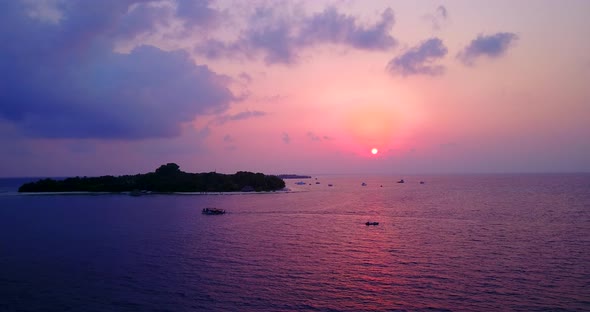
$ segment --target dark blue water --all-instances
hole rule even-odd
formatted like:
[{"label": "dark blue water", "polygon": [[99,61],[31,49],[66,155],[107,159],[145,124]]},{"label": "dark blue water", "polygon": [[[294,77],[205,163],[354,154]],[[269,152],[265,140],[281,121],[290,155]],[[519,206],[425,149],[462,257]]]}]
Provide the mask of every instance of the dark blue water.
[{"label": "dark blue water", "polygon": [[[0,311],[387,311],[391,310],[466,311],[518,310],[527,311],[590,311],[590,174],[572,175],[508,175],[405,177],[407,184],[394,183],[401,177],[319,177],[320,184],[297,186],[294,180],[286,180],[291,193],[235,195],[158,195],[135,197],[120,195],[16,195],[14,182],[3,181],[4,190],[0,196]],[[200,212],[206,205],[226,209],[228,214],[220,216],[204,216]],[[379,226],[365,226],[365,221],[379,221]]]}]

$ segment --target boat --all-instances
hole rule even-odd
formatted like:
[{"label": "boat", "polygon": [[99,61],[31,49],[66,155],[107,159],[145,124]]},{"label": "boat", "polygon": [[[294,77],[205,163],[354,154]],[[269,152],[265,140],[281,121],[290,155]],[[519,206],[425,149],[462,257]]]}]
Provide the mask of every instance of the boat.
[{"label": "boat", "polygon": [[373,222],[367,221],[365,224],[368,226],[372,225],[376,226],[374,225],[379,225],[379,222]]},{"label": "boat", "polygon": [[362,182],[361,186],[366,186],[368,185],[364,182]]},{"label": "boat", "polygon": [[315,184],[320,184],[320,182],[315,182]]},{"label": "boat", "polygon": [[397,181],[397,183],[405,183],[404,179],[400,179],[402,180]]},{"label": "boat", "polygon": [[130,192],[129,193],[130,196],[134,196],[135,197],[144,195],[151,194],[151,191],[143,190],[139,190],[135,189]]},{"label": "boat", "polygon": [[300,181],[295,183],[297,185],[306,185],[306,182]]},{"label": "boat", "polygon": [[329,187],[332,187],[334,185],[332,184],[328,184]]},{"label": "boat", "polygon": [[425,182],[424,181],[420,181],[420,184],[425,184]]},{"label": "boat", "polygon": [[225,214],[226,212],[225,210],[217,208],[203,208],[202,213],[206,215],[218,215]]}]

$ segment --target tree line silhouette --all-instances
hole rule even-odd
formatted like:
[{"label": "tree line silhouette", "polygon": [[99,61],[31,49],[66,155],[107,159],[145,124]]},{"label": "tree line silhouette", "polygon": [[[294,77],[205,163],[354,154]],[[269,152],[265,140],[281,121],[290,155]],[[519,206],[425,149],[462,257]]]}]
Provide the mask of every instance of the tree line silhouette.
[{"label": "tree line silhouette", "polygon": [[49,178],[24,184],[19,188],[19,192],[122,192],[145,191],[166,193],[171,192],[224,192],[247,191],[276,191],[285,187],[285,182],[277,176],[241,171],[234,174],[222,174],[214,172],[202,173],[189,173],[181,171],[176,163],[169,163],[159,167],[153,172],[135,175],[88,177],[75,177],[58,180]]}]

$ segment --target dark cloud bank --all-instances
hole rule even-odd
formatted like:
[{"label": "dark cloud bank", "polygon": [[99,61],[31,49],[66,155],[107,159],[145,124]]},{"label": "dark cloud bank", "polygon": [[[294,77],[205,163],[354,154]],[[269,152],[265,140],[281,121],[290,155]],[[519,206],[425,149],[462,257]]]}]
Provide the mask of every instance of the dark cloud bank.
[{"label": "dark cloud bank", "polygon": [[[62,16],[57,22],[31,16],[31,5],[15,1],[0,1],[0,76],[0,118],[13,122],[28,134],[35,137],[133,139],[176,136],[180,134],[181,123],[193,120],[196,115],[224,111],[235,97],[225,85],[225,79],[210,70],[207,66],[195,65],[186,53],[179,51],[167,52],[152,46],[141,46],[126,54],[113,53],[114,42],[121,38],[131,38],[142,32],[150,32],[166,12],[152,12],[161,9],[142,5],[140,1],[70,1],[58,8]],[[209,8],[202,2],[198,5],[189,3],[192,16],[198,18],[185,19],[188,26],[198,25],[201,21],[209,23],[213,16]],[[128,12],[129,4],[137,4],[135,11]]]},{"label": "dark cloud bank", "polygon": [[[173,20],[182,22],[186,30],[200,28],[204,31],[219,24],[221,13],[210,7],[210,1],[177,0],[174,5],[154,5],[154,1],[140,0],[110,0],[96,1],[73,0],[59,3],[49,11],[43,2],[0,1],[0,67],[1,71],[0,118],[16,125],[26,134],[33,137],[60,138],[139,139],[178,136],[181,131],[181,124],[192,120],[198,115],[224,112],[237,98],[227,87],[228,80],[203,65],[195,65],[189,55],[182,51],[165,51],[153,46],[139,46],[126,54],[114,52],[115,43],[135,38],[139,35],[155,33],[160,26],[166,26]],[[355,17],[340,13],[335,7],[329,7],[317,14],[298,16],[284,19],[279,10],[272,7],[258,7],[235,43],[210,39],[196,50],[212,58],[240,53],[246,56],[261,53],[268,64],[296,62],[300,49],[323,43],[339,44],[366,50],[385,50],[395,47],[397,42],[389,33],[395,21],[391,8],[383,11],[378,21],[369,25],[359,23]],[[219,123],[261,116],[263,112],[253,111],[233,116],[221,116]]]},{"label": "dark cloud bank", "polygon": [[[222,114],[237,98],[228,88],[229,79],[217,74],[204,65],[196,65],[188,53],[181,51],[165,51],[153,46],[139,46],[126,54],[114,52],[115,43],[156,32],[159,26],[169,25],[172,20],[182,23],[186,34],[193,30],[204,32],[219,25],[222,14],[211,8],[208,1],[177,0],[174,5],[158,5],[146,0],[106,0],[98,1],[73,0],[59,3],[51,10],[44,8],[45,2],[0,1],[0,120],[7,120],[32,137],[63,138],[134,139],[172,137],[180,135],[182,124],[204,114]],[[397,46],[397,40],[390,34],[395,22],[393,10],[386,8],[375,23],[362,23],[355,17],[341,13],[333,6],[311,15],[285,16],[280,9],[268,6],[256,8],[235,41],[223,41],[211,38],[196,47],[195,51],[211,58],[262,55],[267,64],[291,64],[297,62],[301,49],[322,44],[335,44],[363,50],[389,51]],[[445,67],[435,63],[449,52],[440,38],[430,38],[388,62],[387,69],[391,74],[404,76],[421,74],[435,76],[444,73]],[[458,59],[468,66],[481,56],[494,57],[502,56],[517,36],[511,33],[498,33],[493,35],[480,35],[458,54]],[[263,116],[264,112],[248,111],[234,115],[222,115],[216,120],[220,124],[232,121]],[[447,9],[440,7],[436,10],[438,20],[447,19]],[[291,140],[287,134],[281,137],[286,144]],[[308,135],[313,141],[322,139],[312,134]],[[241,76],[245,82],[251,79],[247,74]]]}]

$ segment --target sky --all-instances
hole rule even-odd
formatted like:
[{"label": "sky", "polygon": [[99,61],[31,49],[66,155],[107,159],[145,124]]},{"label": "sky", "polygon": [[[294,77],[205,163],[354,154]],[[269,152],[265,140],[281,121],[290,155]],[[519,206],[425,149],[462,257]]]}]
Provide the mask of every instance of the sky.
[{"label": "sky", "polygon": [[590,172],[590,1],[430,1],[330,0],[326,1],[56,0],[0,0],[0,177],[79,176],[134,174],[152,171],[163,163],[176,162],[184,171],[233,173],[237,171],[312,174],[400,174]]}]

